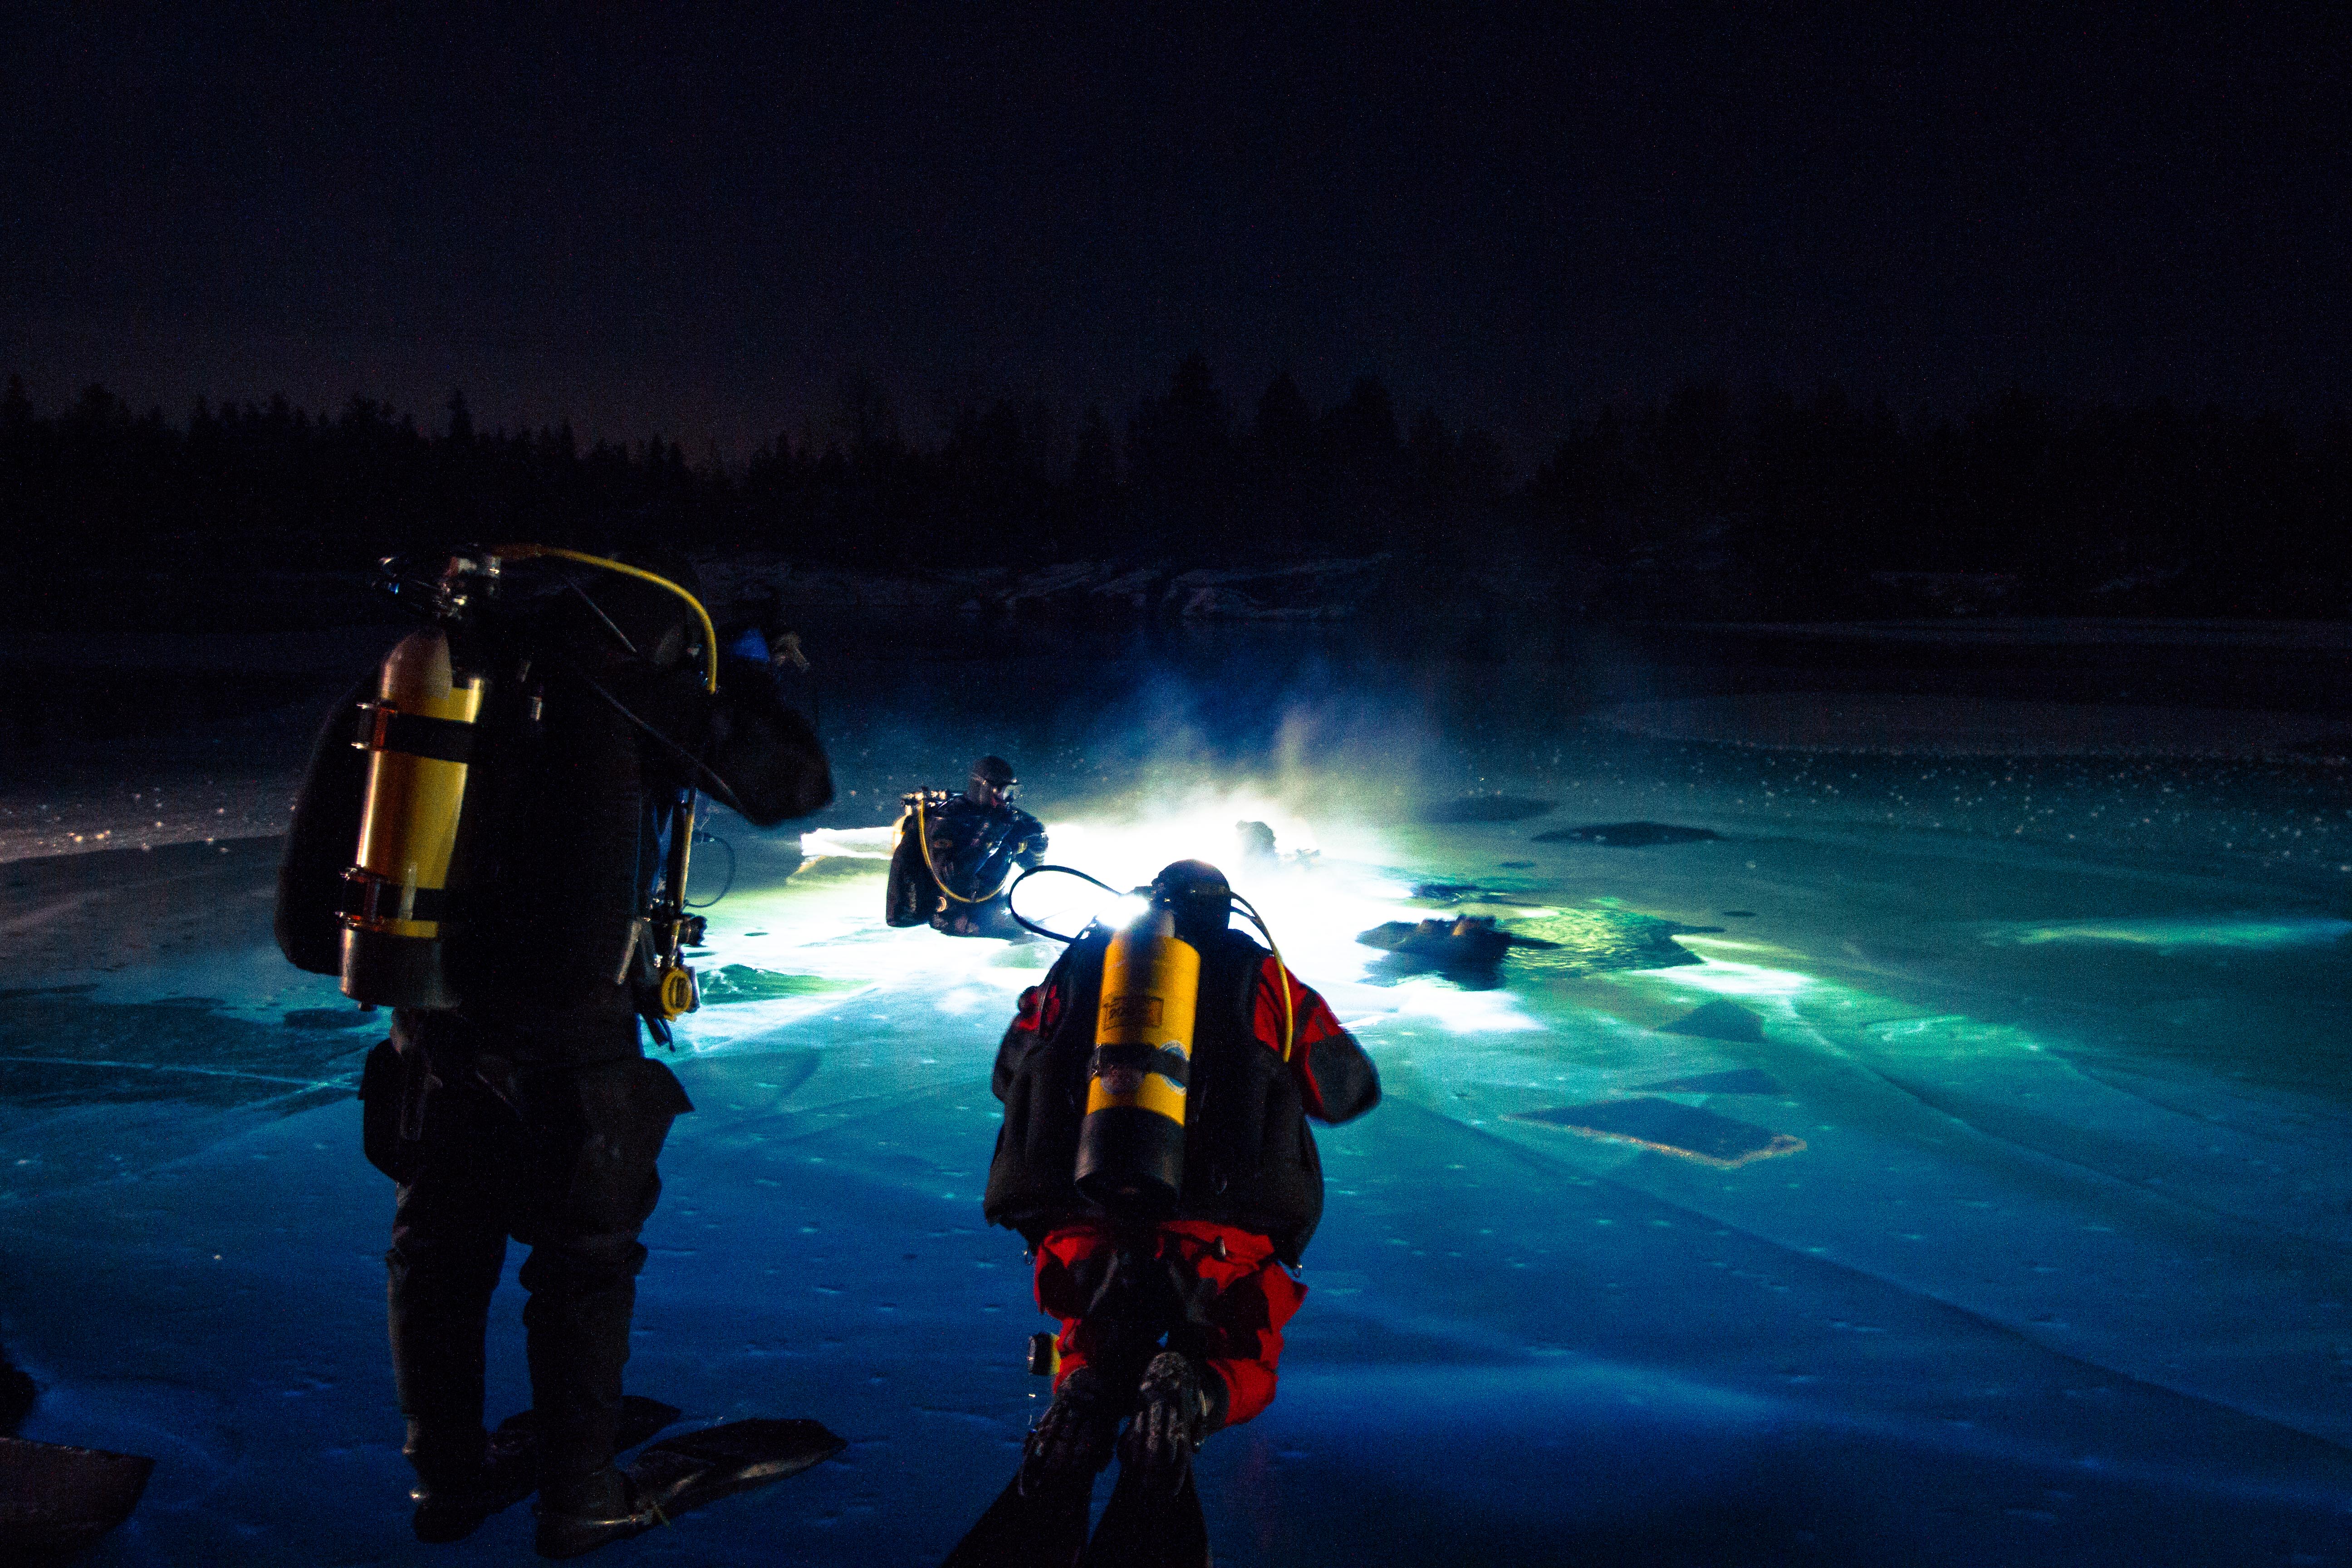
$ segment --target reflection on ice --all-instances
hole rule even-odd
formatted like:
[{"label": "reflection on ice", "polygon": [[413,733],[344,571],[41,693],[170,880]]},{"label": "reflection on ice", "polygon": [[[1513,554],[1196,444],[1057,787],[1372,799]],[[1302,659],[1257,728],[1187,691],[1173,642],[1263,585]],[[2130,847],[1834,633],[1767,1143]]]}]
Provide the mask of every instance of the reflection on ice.
[{"label": "reflection on ice", "polygon": [[[1462,990],[1429,977],[1416,977],[1389,987],[1369,992],[1380,1011],[1349,1009],[1349,1026],[1354,1030],[1390,1021],[1433,1025],[1456,1036],[1510,1033],[1546,1029],[1547,1025],[1528,1014],[1517,997],[1507,990]],[[1354,1004],[1363,997],[1365,987],[1349,988],[1346,1000]]]},{"label": "reflection on ice", "polygon": [[[1805,973],[1703,954],[1701,964],[1656,973],[1655,978],[1663,984],[1687,987],[1721,994],[1782,1000],[1792,999],[1820,984],[1814,977]],[[1693,947],[1725,948],[1747,945],[1737,943],[1715,943],[1703,937],[1685,937],[1677,939]]]},{"label": "reflection on ice", "polygon": [[2024,1031],[2011,1026],[1986,1022],[1964,1016],[1953,1016],[1892,1020],[1869,1026],[1864,1033],[1910,1057],[1939,1056],[1987,1062],[2004,1055],[2041,1053],[2042,1047]]}]

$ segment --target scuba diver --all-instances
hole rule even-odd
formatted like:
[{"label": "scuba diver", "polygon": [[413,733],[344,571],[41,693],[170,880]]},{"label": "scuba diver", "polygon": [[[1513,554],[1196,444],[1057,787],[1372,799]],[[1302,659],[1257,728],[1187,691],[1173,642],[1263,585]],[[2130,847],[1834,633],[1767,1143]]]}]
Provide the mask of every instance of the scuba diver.
[{"label": "scuba diver", "polygon": [[1011,912],[1004,892],[1016,875],[1043,864],[1048,837],[1038,819],[1011,804],[1019,782],[1009,762],[990,753],[975,760],[965,792],[918,791],[903,795],[905,808],[898,822],[886,894],[886,921],[895,928],[928,923],[945,934],[1026,940]]},{"label": "scuba diver", "polygon": [[[1148,907],[1122,927],[1090,924],[1022,1001],[997,1055],[992,1087],[1005,1107],[982,1205],[989,1222],[1019,1231],[1034,1256],[1037,1301],[1063,1325],[1038,1360],[1056,1372],[1055,1394],[1027,1440],[1018,1475],[946,1562],[953,1568],[1001,1563],[1204,1563],[1208,1551],[1191,1459],[1206,1436],[1255,1416],[1274,1398],[1283,1329],[1306,1295],[1291,1274],[1321,1216],[1324,1184],[1307,1119],[1343,1123],[1372,1109],[1381,1095],[1375,1067],[1324,1002],[1266,948],[1229,925],[1234,897],[1216,867],[1191,859],[1166,867],[1150,888]],[[1093,1542],[1086,1538],[1094,1479],[1116,1453],[1122,1471]]]},{"label": "scuba diver", "polygon": [[[656,1163],[674,1119],[693,1108],[669,1068],[644,1055],[642,1032],[667,1043],[670,1021],[698,1003],[681,950],[702,937],[684,898],[698,789],[762,826],[822,809],[834,793],[826,758],[810,725],[780,698],[758,628],[713,628],[684,562],[635,563],[533,544],[454,557],[440,576],[394,582],[404,600],[428,595],[432,625],[407,637],[323,726],[298,800],[279,878],[277,936],[289,962],[341,979],[347,995],[393,1008],[390,1037],[368,1056],[362,1076],[364,1154],[398,1184],[387,1265],[390,1340],[419,1540],[451,1542],[536,1489],[538,1552],[572,1557],[708,1500],[721,1475],[656,1447],[625,1472],[614,1457],[678,1413],[622,1394],[644,1226],[661,1191]],[[532,1411],[490,1434],[484,1426],[485,1323],[509,1237],[531,1249],[521,1271]]]}]

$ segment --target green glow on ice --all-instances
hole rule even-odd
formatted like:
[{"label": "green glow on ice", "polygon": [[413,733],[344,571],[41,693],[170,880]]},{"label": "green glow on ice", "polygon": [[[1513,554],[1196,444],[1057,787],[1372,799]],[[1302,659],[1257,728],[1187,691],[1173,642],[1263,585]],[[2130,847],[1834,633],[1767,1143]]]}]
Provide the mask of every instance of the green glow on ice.
[{"label": "green glow on ice", "polygon": [[2014,928],[1994,937],[2025,946],[2061,942],[2103,942],[2153,948],[2161,953],[2185,948],[2260,949],[2331,944],[2352,933],[2352,921],[2323,917],[2242,917],[2203,921],[2171,919],[2089,921]]}]

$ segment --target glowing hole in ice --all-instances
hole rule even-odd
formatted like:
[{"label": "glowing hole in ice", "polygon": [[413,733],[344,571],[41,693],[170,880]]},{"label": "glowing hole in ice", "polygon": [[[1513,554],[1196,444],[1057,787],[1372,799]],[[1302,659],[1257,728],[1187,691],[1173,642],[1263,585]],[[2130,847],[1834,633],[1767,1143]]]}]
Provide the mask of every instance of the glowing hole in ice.
[{"label": "glowing hole in ice", "polygon": [[[1343,820],[1315,826],[1265,795],[1246,790],[1195,793],[1174,801],[1139,798],[1129,809],[1047,823],[1050,862],[1081,870],[1118,890],[1141,886],[1171,861],[1196,858],[1215,863],[1264,916],[1286,963],[1350,1018],[1410,1018],[1458,1037],[1541,1030],[1509,990],[1465,991],[1432,979],[1376,986],[1365,982],[1381,952],[1357,943],[1357,934],[1388,921],[1429,912],[1411,901],[1413,881],[1396,871],[1397,854],[1375,827]],[[921,1007],[964,1028],[1000,1011],[1009,1019],[1014,994],[1035,981],[1061,950],[1055,943],[950,938],[924,928],[892,930],[882,922],[884,879],[896,829],[875,826],[809,829],[800,835],[803,865],[782,885],[739,886],[713,912],[708,953],[696,960],[714,969],[728,964],[853,984],[855,988],[706,1009],[688,1027],[701,1047],[768,1032],[857,998],[866,1006],[919,995]],[[1021,914],[1053,931],[1074,934],[1094,917],[1117,921],[1119,895],[1075,877],[1036,876],[1024,882],[1015,900]],[[1244,858],[1237,823],[1264,822],[1275,832],[1276,856]],[[1513,908],[1507,918],[1523,921],[1559,911]]]}]

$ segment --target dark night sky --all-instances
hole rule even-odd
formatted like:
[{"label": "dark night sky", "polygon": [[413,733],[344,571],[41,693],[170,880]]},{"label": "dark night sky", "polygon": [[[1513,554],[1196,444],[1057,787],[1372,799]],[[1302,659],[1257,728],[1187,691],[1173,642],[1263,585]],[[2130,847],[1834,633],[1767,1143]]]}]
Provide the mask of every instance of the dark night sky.
[{"label": "dark night sky", "polygon": [[1652,397],[1684,378],[1839,380],[1854,392],[1949,409],[2011,382],[2064,395],[2265,403],[2308,414],[2352,396],[2352,147],[2345,134],[2348,29],[2337,6],[2019,7],[2003,20],[1927,19],[1933,7],[1431,9],[1405,20],[1327,6],[1040,8],[969,5],[716,9],[651,18],[633,7],[520,7],[484,21],[464,7],[198,9],[162,21],[104,6],[10,7],[0,37],[0,362],[51,408],[92,378],[177,417],[195,393],[336,406],[357,390],[429,416],[462,384],[485,426],[572,417],[584,434],[669,436],[733,454],[825,408],[845,371],[871,375],[915,426],[962,393],[1030,393],[1121,412],[1198,347],[1244,405],[1285,366],[1319,404],[1370,370],[1399,396],[1496,429],[1525,459],[1601,396]]}]

